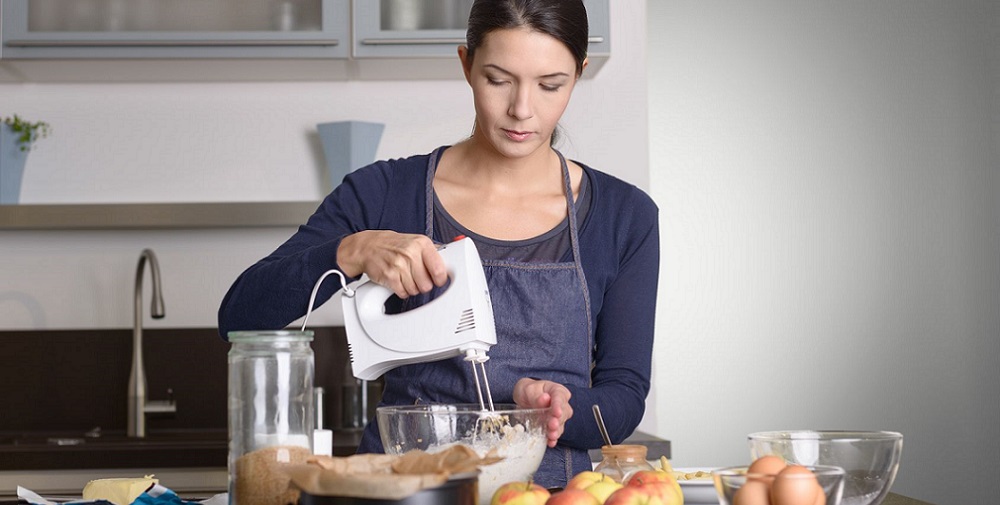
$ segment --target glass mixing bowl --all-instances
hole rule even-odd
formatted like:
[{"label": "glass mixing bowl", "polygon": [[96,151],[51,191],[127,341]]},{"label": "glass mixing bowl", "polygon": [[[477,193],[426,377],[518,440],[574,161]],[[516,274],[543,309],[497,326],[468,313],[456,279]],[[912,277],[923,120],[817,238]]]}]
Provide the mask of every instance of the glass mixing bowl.
[{"label": "glass mixing bowl", "polygon": [[777,431],[753,433],[747,436],[753,460],[768,454],[780,456],[788,462],[803,465],[825,465],[841,467],[846,473],[841,505],[879,505],[889,492],[898,469],[902,447],[903,437],[900,433],[887,431],[819,431],[801,430],[797,431]]},{"label": "glass mixing bowl", "polygon": [[547,445],[545,426],[548,409],[523,409],[511,404],[497,404],[494,411],[483,411],[478,404],[423,404],[406,406],[383,406],[376,409],[380,436],[386,453],[397,455],[417,448],[432,453],[460,443],[469,446],[482,458],[492,451],[504,460],[481,468],[478,485],[481,504],[488,504],[495,490],[507,482],[528,480],[539,467]]},{"label": "glass mixing bowl", "polygon": [[[734,495],[749,479],[773,482],[775,474],[765,474],[761,473],[751,474],[747,473],[748,466],[723,468],[712,471],[713,478],[720,505],[731,505],[734,501]],[[813,474],[816,480],[822,488],[826,498],[825,505],[842,505],[841,499],[845,476],[845,472],[842,468],[830,466],[806,466]],[[797,475],[789,478],[798,479],[804,476]],[[745,502],[748,497],[742,497]]]}]

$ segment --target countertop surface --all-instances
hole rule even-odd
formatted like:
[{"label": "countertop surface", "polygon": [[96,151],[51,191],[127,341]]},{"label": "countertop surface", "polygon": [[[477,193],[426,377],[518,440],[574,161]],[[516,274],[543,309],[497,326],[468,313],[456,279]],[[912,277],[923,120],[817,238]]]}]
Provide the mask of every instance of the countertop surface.
[{"label": "countertop surface", "polygon": [[[128,470],[108,470],[92,469],[88,471],[79,469],[75,470],[24,471],[0,472],[0,505],[16,505],[16,487],[21,486],[31,489],[47,497],[65,496],[79,489],[90,479],[129,475],[117,475],[123,471],[127,474]],[[173,489],[186,499],[207,498],[225,490],[227,477],[225,468],[191,468],[187,469],[161,469],[157,474],[163,484]],[[623,442],[628,443],[646,445],[648,449],[648,459],[655,460],[662,456],[670,457],[670,441],[641,432],[636,432]],[[338,455],[348,455],[356,445],[361,432],[339,432]],[[890,493],[881,505],[934,505],[934,504],[894,493]],[[591,452],[592,460],[601,461],[600,449]],[[182,481],[191,485],[176,486]],[[17,455],[24,457],[24,453]]]},{"label": "countertop surface", "polygon": [[[933,504],[893,493],[890,493],[882,503],[882,505],[935,505]],[[0,505],[17,505],[24,502],[19,502],[15,500],[8,500],[6,501],[0,500]]]},{"label": "countertop surface", "polygon": [[889,493],[886,499],[882,503],[882,505],[934,505],[929,502],[921,501],[916,499],[893,493]]}]

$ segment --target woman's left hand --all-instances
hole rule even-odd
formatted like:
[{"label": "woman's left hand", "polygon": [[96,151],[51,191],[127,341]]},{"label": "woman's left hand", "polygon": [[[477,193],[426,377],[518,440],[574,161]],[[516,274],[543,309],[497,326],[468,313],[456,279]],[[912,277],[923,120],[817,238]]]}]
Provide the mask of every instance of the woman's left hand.
[{"label": "woman's left hand", "polygon": [[550,408],[549,417],[546,424],[547,431],[548,447],[555,447],[564,430],[565,422],[572,417],[573,412],[569,402],[571,395],[570,391],[563,385],[552,381],[522,378],[515,385],[513,392],[513,399],[518,406],[524,408]]}]

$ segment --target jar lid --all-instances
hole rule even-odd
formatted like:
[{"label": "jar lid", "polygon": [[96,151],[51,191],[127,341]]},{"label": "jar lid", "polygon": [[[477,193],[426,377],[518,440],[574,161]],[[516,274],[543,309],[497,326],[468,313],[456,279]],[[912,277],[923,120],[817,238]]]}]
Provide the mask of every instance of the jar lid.
[{"label": "jar lid", "polygon": [[626,457],[634,457],[644,459],[647,453],[647,447],[643,445],[633,444],[620,444],[618,445],[608,445],[602,446],[601,451],[604,456]]},{"label": "jar lid", "polygon": [[310,330],[301,331],[287,330],[277,330],[273,331],[232,331],[227,334],[229,342],[248,343],[281,342],[299,342],[303,341],[308,342],[312,341],[314,333]]}]

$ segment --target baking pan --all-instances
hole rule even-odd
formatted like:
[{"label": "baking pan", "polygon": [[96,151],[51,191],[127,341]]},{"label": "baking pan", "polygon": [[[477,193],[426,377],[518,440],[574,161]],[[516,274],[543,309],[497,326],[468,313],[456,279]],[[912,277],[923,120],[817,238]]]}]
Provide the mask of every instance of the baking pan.
[{"label": "baking pan", "polygon": [[452,479],[437,487],[422,490],[411,496],[398,500],[377,499],[342,496],[314,496],[303,491],[300,496],[299,505],[476,505],[478,498],[478,478],[474,477],[458,478]]}]

